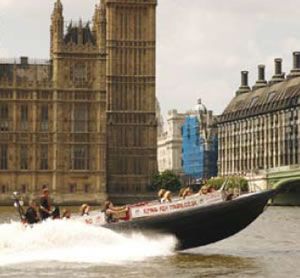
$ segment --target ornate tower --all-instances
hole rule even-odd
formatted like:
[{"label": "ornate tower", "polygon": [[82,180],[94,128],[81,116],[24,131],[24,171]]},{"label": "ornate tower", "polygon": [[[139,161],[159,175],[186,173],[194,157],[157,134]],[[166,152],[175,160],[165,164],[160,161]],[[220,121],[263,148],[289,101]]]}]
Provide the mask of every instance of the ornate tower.
[{"label": "ornate tower", "polygon": [[51,33],[51,51],[53,94],[53,119],[54,143],[53,154],[54,168],[56,175],[53,179],[53,184],[59,186],[60,184],[69,185],[72,191],[72,184],[84,189],[78,189],[85,192],[87,186],[90,193],[104,193],[106,189],[106,81],[106,56],[103,47],[105,43],[105,30],[106,26],[105,11],[102,6],[96,6],[92,30],[89,23],[83,23],[81,19],[77,23],[71,22],[66,26],[66,33],[64,31],[63,7],[60,0],[56,0],[52,16]]},{"label": "ornate tower", "polygon": [[144,192],[151,176],[157,169],[156,151],[157,143],[157,124],[155,114],[155,62],[156,26],[155,21],[157,0],[152,0],[105,0],[107,23],[106,47],[107,53],[107,117],[108,139],[108,190],[110,194],[131,193]]},{"label": "ornate tower", "polygon": [[61,43],[63,39],[64,17],[63,19],[63,8],[62,4],[60,0],[57,0],[55,4],[54,3],[54,8],[51,19],[50,36],[50,56],[52,60],[52,56],[53,52],[57,52]]}]

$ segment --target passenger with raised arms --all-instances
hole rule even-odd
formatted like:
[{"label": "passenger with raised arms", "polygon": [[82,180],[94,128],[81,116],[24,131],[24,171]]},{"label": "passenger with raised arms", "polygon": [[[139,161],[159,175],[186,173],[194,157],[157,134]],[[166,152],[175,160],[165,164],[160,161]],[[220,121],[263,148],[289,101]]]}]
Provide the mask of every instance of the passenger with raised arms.
[{"label": "passenger with raised arms", "polygon": [[164,189],[160,189],[158,192],[158,199],[161,204],[163,199],[165,192],[166,194],[166,190]]},{"label": "passenger with raised arms", "polygon": [[193,195],[193,192],[191,188],[189,187],[185,188],[185,189],[182,194],[182,198],[184,199],[189,196]]},{"label": "passenger with raised arms", "polygon": [[165,191],[165,192],[162,199],[161,198],[161,203],[172,202],[172,195],[171,191]]},{"label": "passenger with raised arms", "polygon": [[116,222],[120,219],[124,217],[124,213],[126,215],[128,211],[128,207],[127,206],[123,206],[119,207],[113,205],[113,204],[110,200],[106,200],[104,204],[104,208],[103,208],[102,212],[104,212],[107,224],[108,223]]}]

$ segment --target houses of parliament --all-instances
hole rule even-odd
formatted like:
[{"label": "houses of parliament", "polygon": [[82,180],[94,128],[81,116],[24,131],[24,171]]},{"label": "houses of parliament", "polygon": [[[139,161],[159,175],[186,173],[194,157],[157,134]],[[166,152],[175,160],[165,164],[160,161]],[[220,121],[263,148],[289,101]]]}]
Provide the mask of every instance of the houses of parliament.
[{"label": "houses of parliament", "polygon": [[19,191],[26,194],[37,193],[44,185],[48,186],[57,202],[72,201],[73,196],[82,200],[101,202],[108,195],[113,198],[144,193],[152,175],[157,171],[156,147],[157,129],[155,110],[155,88],[156,0],[103,0],[96,6],[92,22],[87,24],[81,21],[65,24],[61,0],[56,0],[51,18],[50,39],[50,59],[46,61],[34,61],[26,57],[13,61],[1,59],[0,64],[0,201],[12,191]]}]

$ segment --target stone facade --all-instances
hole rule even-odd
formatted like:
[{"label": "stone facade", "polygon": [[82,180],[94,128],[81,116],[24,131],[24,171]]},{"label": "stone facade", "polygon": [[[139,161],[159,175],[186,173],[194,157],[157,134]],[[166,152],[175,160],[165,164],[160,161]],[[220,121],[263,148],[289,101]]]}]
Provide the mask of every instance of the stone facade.
[{"label": "stone facade", "polygon": [[109,192],[120,194],[127,192],[144,192],[151,177],[157,170],[157,158],[156,154],[157,136],[155,85],[155,50],[156,32],[155,28],[156,12],[156,0],[148,0],[144,1],[136,0],[106,0],[107,12],[107,64],[107,122],[109,143],[108,148],[108,176]]},{"label": "stone facade", "polygon": [[48,185],[56,199],[61,201],[72,200],[103,200],[108,191],[109,195],[144,192],[152,174],[157,170],[156,157],[155,79],[155,17],[156,1],[152,0],[141,1],[135,0],[104,0],[96,6],[92,24],[80,22],[72,23],[65,29],[62,3],[57,0],[51,19],[50,61],[32,61],[24,56],[20,61],[0,61],[0,193],[1,197],[10,192],[16,190],[26,193],[35,193],[44,185]]},{"label": "stone facade", "polygon": [[254,173],[262,169],[270,169],[285,166],[300,164],[300,148],[299,148],[300,136],[300,52],[294,52],[294,67],[286,79],[284,74],[281,70],[281,59],[275,59],[275,74],[269,82],[265,80],[263,64],[259,66],[258,80],[251,90],[248,84],[248,80],[247,72],[242,72],[242,84],[235,96],[219,119],[218,131],[219,143],[219,175],[226,175]]},{"label": "stone facade", "polygon": [[178,113],[177,110],[172,110],[168,112],[168,113],[166,130],[159,135],[158,140],[158,167],[160,172],[167,170],[171,170],[177,173],[182,173],[182,167],[181,163],[182,157],[182,141],[181,128],[183,123],[185,119],[186,114]]}]

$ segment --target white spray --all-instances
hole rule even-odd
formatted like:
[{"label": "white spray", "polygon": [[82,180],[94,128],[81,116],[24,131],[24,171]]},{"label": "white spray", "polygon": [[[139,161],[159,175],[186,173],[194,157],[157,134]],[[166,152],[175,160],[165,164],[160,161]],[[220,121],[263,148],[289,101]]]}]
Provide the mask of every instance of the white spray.
[{"label": "white spray", "polygon": [[26,227],[19,223],[13,222],[9,224],[0,224],[0,266],[12,264],[41,261],[77,262],[92,263],[102,263],[115,264],[130,261],[144,260],[145,258],[159,256],[167,256],[172,254],[177,241],[171,236],[162,236],[154,239],[136,233],[131,235],[119,234],[110,230],[70,220],[54,221],[50,220],[32,227]]}]

